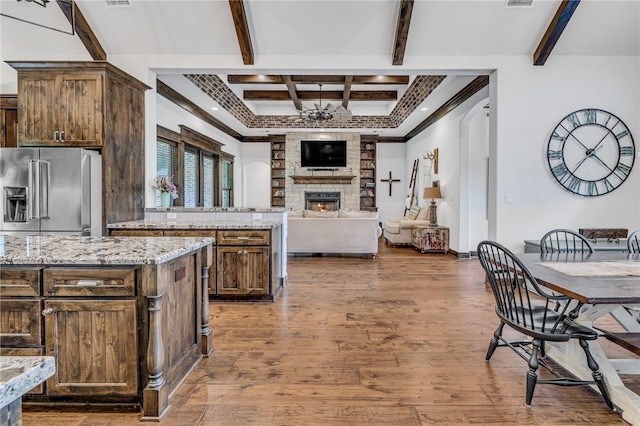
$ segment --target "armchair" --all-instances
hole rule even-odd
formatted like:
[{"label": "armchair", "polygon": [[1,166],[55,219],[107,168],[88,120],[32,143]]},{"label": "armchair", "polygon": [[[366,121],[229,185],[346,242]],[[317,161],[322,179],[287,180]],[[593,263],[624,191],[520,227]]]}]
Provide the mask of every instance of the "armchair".
[{"label": "armchair", "polygon": [[413,208],[403,217],[391,217],[383,223],[383,235],[387,243],[394,246],[399,245],[412,245],[411,227],[416,225],[425,226],[429,226],[430,222],[429,207],[420,208],[416,216],[412,213],[417,210]]}]

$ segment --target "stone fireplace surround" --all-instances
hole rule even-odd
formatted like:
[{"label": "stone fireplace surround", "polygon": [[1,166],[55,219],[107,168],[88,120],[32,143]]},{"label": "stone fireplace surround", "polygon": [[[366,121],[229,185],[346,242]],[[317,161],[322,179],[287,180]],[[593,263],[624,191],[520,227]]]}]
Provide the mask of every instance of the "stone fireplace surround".
[{"label": "stone fireplace surround", "polygon": [[[291,209],[306,209],[305,192],[337,192],[341,193],[340,208],[355,210],[360,210],[360,134],[356,133],[328,132],[300,133],[287,133],[285,141],[286,175],[285,192],[285,207]],[[300,140],[347,140],[347,167],[336,168],[336,170],[313,170],[300,167]],[[334,183],[345,179],[329,180],[325,183],[294,183],[294,179],[287,177],[292,175],[299,176],[354,176],[349,183]]]}]

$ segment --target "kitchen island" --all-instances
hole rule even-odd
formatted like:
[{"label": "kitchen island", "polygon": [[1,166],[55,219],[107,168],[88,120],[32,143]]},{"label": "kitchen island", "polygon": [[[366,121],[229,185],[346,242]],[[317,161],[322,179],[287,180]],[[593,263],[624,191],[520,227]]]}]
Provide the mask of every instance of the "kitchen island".
[{"label": "kitchen island", "polygon": [[107,224],[108,233],[113,236],[158,236],[207,237],[215,238],[213,267],[209,279],[208,291],[210,299],[239,300],[260,300],[273,301],[279,292],[286,284],[286,252],[284,246],[283,228],[285,221],[279,219],[251,220],[251,216],[245,216],[240,212],[221,212],[217,214],[201,209],[199,213],[187,214],[177,214],[171,219],[156,216],[152,219]]},{"label": "kitchen island", "polygon": [[203,355],[207,356],[213,350],[206,290],[214,240],[210,238],[143,238],[44,236],[0,236],[0,278],[1,302],[0,356],[54,356],[56,374],[23,398],[24,405],[77,406],[112,404],[121,407],[142,406],[144,420],[160,420],[169,409],[169,397]]}]

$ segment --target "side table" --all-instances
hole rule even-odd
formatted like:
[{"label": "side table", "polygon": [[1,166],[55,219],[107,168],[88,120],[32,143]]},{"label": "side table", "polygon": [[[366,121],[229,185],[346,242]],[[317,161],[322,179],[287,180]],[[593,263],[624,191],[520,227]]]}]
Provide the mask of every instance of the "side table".
[{"label": "side table", "polygon": [[445,253],[449,252],[449,228],[445,227],[435,226],[414,225],[412,228],[412,245],[422,253],[434,252]]}]

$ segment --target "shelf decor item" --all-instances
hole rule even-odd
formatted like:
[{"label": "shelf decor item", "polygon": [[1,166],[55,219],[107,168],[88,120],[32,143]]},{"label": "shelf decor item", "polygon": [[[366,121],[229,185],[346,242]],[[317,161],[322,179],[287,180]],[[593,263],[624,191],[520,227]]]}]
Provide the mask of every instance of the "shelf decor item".
[{"label": "shelf decor item", "polygon": [[434,199],[438,199],[442,198],[440,187],[435,186],[433,187],[428,187],[424,188],[423,197],[425,199],[431,199],[431,203],[429,207],[430,211],[430,226],[437,226],[437,206]]},{"label": "shelf decor item", "polygon": [[177,188],[173,182],[172,183],[173,176],[157,176],[154,180],[152,187],[160,192],[161,207],[166,208],[170,207],[170,200],[178,198],[177,192]]}]

